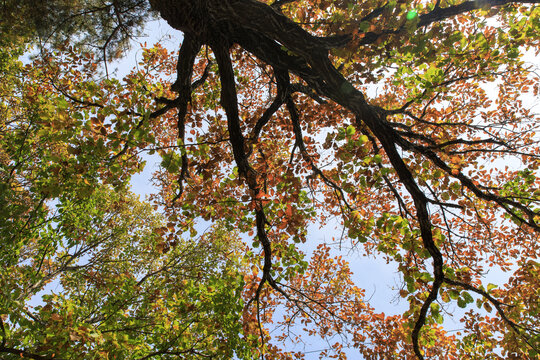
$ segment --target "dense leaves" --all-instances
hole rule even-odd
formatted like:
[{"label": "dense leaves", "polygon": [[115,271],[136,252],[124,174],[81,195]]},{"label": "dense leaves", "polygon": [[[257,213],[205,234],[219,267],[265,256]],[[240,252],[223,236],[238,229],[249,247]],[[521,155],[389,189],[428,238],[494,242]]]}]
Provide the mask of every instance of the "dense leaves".
[{"label": "dense leaves", "polygon": [[[364,1],[153,0],[147,2],[113,1],[94,15],[94,2],[65,2],[74,21],[57,33],[73,40],[46,51],[26,66],[17,59],[29,38],[6,37],[2,47],[1,128],[2,284],[2,343],[0,349],[6,356],[41,359],[60,358],[305,358],[300,346],[311,337],[322,339],[321,357],[410,358],[537,358],[540,344],[538,236],[540,230],[537,116],[528,105],[538,99],[539,81],[535,66],[524,59],[538,53],[539,10],[533,1]],[[408,302],[408,308],[401,316],[380,314],[354,281],[348,262],[307,230],[312,224],[338,228],[332,241],[360,253],[380,257],[399,270],[401,283],[395,294]],[[99,61],[109,50],[122,48],[122,22],[147,12],[149,7],[184,35],[177,59],[160,44],[145,49],[138,67],[119,80],[101,75]],[[153,179],[156,191],[146,204],[129,192],[129,179],[157,155],[162,159]],[[87,47],[73,46],[89,23],[102,31],[82,39],[103,39],[94,55]],[[464,326],[452,333],[445,322],[454,312]],[[485,278],[490,269],[504,274],[493,284]],[[81,19],[72,9],[89,11]],[[124,12],[117,19],[106,9]]]},{"label": "dense leaves", "polygon": [[[96,67],[87,55],[86,61],[72,53],[66,57],[74,70],[59,77],[57,64],[67,71],[67,62],[39,61],[24,67],[7,47],[4,53],[5,86],[2,96],[2,203],[1,220],[2,242],[0,282],[3,290],[0,299],[2,334],[2,358],[125,358],[133,359],[167,355],[173,357],[181,354],[224,358],[245,357],[251,352],[248,339],[243,333],[241,320],[243,279],[241,247],[233,232],[226,232],[218,223],[200,236],[185,240],[179,236],[164,236],[173,227],[148,204],[140,201],[125,188],[129,175],[140,163],[127,160],[121,165],[107,167],[108,152],[114,149],[105,135],[108,127],[96,120],[109,110],[105,97],[119,88],[117,82],[105,81],[97,86],[87,77]],[[99,96],[103,104],[87,106],[74,97]]]},{"label": "dense leaves", "polygon": [[104,59],[119,58],[129,47],[129,41],[140,34],[145,23],[153,19],[153,15],[147,2],[143,0],[116,0],[112,1],[90,0],[6,0],[0,5],[3,33],[11,33],[25,36],[28,42],[37,43],[42,46],[51,45],[57,45],[66,42],[74,43],[96,53]]}]

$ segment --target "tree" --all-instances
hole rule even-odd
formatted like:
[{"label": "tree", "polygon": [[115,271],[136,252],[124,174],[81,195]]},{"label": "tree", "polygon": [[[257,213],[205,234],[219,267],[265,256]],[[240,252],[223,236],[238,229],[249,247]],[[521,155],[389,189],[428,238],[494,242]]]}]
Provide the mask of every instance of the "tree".
[{"label": "tree", "polygon": [[[245,357],[293,358],[303,354],[287,351],[282,341],[300,341],[287,331],[296,326],[327,340],[336,356],[343,357],[346,346],[355,347],[365,358],[536,358],[540,345],[538,235],[540,231],[537,116],[524,102],[524,95],[538,96],[539,82],[533,66],[522,59],[525,51],[538,51],[539,10],[535,1],[384,1],[244,0],[171,1],[150,0],[151,9],[184,35],[176,63],[160,45],[146,50],[140,69],[121,79],[97,79],[93,57],[67,45],[34,64],[36,83],[7,97],[18,104],[4,108],[24,110],[22,115],[8,113],[10,127],[32,117],[26,108],[38,109],[37,124],[48,129],[14,132],[22,141],[3,134],[7,168],[16,169],[28,134],[54,139],[66,152],[38,149],[38,155],[25,161],[27,175],[7,192],[10,203],[21,203],[3,224],[26,230],[31,219],[39,230],[43,202],[75,194],[83,199],[94,196],[91,184],[109,184],[119,191],[142,165],[141,153],[157,153],[163,158],[155,179],[160,192],[152,198],[168,225],[160,228],[163,249],[177,249],[179,236],[188,232],[195,238],[199,219],[216,223],[218,233],[236,230],[253,238],[246,245],[231,241],[231,251],[242,258],[242,264],[229,267],[243,273],[242,308],[229,309],[233,325],[242,317],[242,329],[226,347]],[[296,244],[308,241],[306,227],[311,223],[325,224],[337,220],[344,231],[341,242],[396,263],[404,281],[398,295],[408,300],[409,308],[401,317],[380,315],[363,298],[363,291],[353,284],[347,262],[331,256],[328,246],[321,244],[308,260]],[[451,303],[468,310],[462,317],[465,328],[457,335],[449,333],[441,325]],[[505,285],[484,284],[483,277],[489,268],[498,268],[510,276]],[[140,340],[149,356],[171,356],[150,338]],[[2,350],[25,348],[4,331]],[[175,287],[170,279],[160,286],[169,290],[167,299],[190,291]],[[21,263],[21,255],[8,243],[3,252]],[[102,8],[113,12],[131,1],[114,1]],[[51,173],[64,175],[59,186],[45,181]],[[21,355],[53,356],[36,348]],[[227,284],[227,267],[216,277]],[[215,300],[202,314],[215,314]],[[77,36],[68,25],[61,36]],[[32,326],[9,320],[15,329]],[[69,2],[84,10],[87,2]],[[119,30],[100,27],[111,36]],[[99,51],[106,53],[109,42],[103,42]],[[169,86],[167,78],[174,73],[177,79]]]},{"label": "tree", "polygon": [[[67,102],[54,80],[56,69],[52,62],[36,60],[32,66],[24,66],[17,59],[19,48],[2,47],[4,79],[0,96],[2,116],[0,144],[1,188],[0,228],[2,239],[0,282],[1,287],[0,306],[1,353],[3,359],[29,358],[33,359],[104,358],[145,359],[154,357],[205,356],[226,359],[233,357],[248,358],[254,340],[244,335],[241,319],[242,302],[238,300],[244,285],[240,247],[234,232],[226,232],[217,223],[201,235],[186,239],[165,234],[176,225],[168,222],[147,202],[142,202],[128,190],[124,177],[140,165],[138,161],[108,168],[102,157],[108,152],[101,135],[103,125],[95,132],[85,120],[92,113],[76,102]],[[104,83],[94,87],[86,78],[96,64],[90,60],[83,71],[73,71],[65,81],[81,80],[78,85],[85,89],[107,91]],[[82,60],[73,53],[61,67],[66,71],[68,64],[77,68]]]},{"label": "tree", "polygon": [[[145,22],[153,18],[147,1],[135,0],[118,0],[110,2],[95,0],[5,0],[2,5],[2,32],[27,36],[27,41],[43,44],[59,44],[68,38],[78,46],[91,49],[105,59],[117,58],[126,49],[130,38],[140,35],[141,28]],[[25,19],[25,22],[20,22],[21,18]]]}]

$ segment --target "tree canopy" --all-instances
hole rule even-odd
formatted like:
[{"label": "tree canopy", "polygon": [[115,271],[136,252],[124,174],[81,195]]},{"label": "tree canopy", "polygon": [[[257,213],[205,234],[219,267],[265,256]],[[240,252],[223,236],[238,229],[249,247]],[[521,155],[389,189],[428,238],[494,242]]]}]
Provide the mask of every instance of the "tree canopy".
[{"label": "tree canopy", "polygon": [[[309,357],[298,345],[315,336],[328,346],[317,355],[342,359],[352,354],[368,359],[535,359],[540,352],[540,198],[538,116],[531,104],[538,100],[540,85],[538,69],[526,59],[539,55],[540,23],[537,1],[478,0],[395,1],[315,0],[109,0],[7,1],[2,6],[0,65],[0,262],[0,352],[5,359],[231,359],[288,359]],[[408,303],[408,309],[398,316],[381,313],[357,283],[341,248],[385,260],[400,271],[400,285],[394,292]],[[122,55],[150,19],[158,17],[183,34],[178,55],[159,44],[145,48],[138,66],[122,78],[114,78],[101,64]],[[143,202],[130,191],[130,178],[143,169],[150,155],[162,159],[153,177],[154,194]],[[307,231],[312,226],[335,227],[338,249]],[[454,332],[442,323],[451,316],[460,318],[462,328]],[[24,62],[19,59],[31,45],[39,45],[39,54]],[[503,274],[494,285],[485,278],[490,270]]]}]

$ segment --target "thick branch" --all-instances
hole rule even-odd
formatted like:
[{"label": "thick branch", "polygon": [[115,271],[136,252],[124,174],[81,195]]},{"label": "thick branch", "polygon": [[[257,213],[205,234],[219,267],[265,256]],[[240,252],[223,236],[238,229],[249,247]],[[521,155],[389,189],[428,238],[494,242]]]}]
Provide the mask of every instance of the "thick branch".
[{"label": "thick branch", "polygon": [[[185,139],[185,117],[187,113],[187,108],[188,104],[191,100],[191,93],[193,88],[192,81],[192,76],[195,59],[202,45],[198,39],[196,39],[189,34],[185,34],[184,39],[179,54],[177,66],[177,79],[170,89],[179,93],[175,106],[178,110],[177,119],[177,123],[178,137],[182,145],[184,145]],[[179,185],[179,191],[175,199],[179,197],[183,192],[183,183],[186,177],[188,165],[187,153],[184,148],[181,159],[181,170],[178,181]]]},{"label": "thick branch", "polygon": [[[540,2],[540,0],[481,0],[479,1],[467,1],[457,5],[450,6],[446,8],[441,8],[437,6],[431,11],[418,17],[417,29],[454,17],[461,14],[484,8],[497,7],[515,3],[522,4],[536,4]],[[359,43],[362,45],[368,45],[377,41],[381,36],[397,34],[405,29],[406,25],[405,24],[396,29],[386,29],[380,32],[367,32]]]},{"label": "thick branch", "polygon": [[235,83],[234,72],[229,54],[229,47],[223,43],[215,42],[211,47],[215,55],[219,68],[221,83],[221,98],[220,102],[226,113],[230,141],[232,146],[234,158],[239,170],[239,174],[245,177],[251,190],[256,191],[257,187],[253,169],[250,167],[245,150],[245,141],[240,124],[237,95]]},{"label": "thick branch", "polygon": [[396,144],[395,134],[390,127],[381,126],[380,120],[372,113],[366,113],[361,118],[357,116],[357,127],[361,129],[362,119],[371,130],[381,143],[400,180],[403,184],[413,199],[417,212],[416,216],[418,221],[424,247],[428,250],[433,260],[433,270],[435,278],[431,289],[427,298],[422,306],[412,333],[413,346],[415,354],[419,359],[423,359],[419,345],[419,334],[421,329],[425,323],[428,310],[429,311],[431,303],[436,300],[438,292],[444,280],[443,267],[443,257],[435,243],[432,234],[432,225],[427,207],[428,199],[418,186],[413,176],[396,149],[395,142]]},{"label": "thick branch", "polygon": [[480,0],[476,1],[466,1],[460,4],[451,6],[445,8],[435,7],[433,10],[426,14],[419,16],[418,28],[426,26],[436,22],[444,20],[455,16],[461,14],[484,8],[496,7],[514,3],[523,4],[533,4],[540,3],[540,0]]},{"label": "thick branch", "polygon": [[180,93],[181,97],[183,92],[190,93],[192,85],[191,83],[194,61],[202,45],[200,41],[190,34],[185,34],[179,53],[176,70],[177,70],[177,80],[170,86],[171,90]]},{"label": "thick branch", "polygon": [[[176,99],[170,100],[161,98],[155,99],[161,103],[166,103],[163,107],[153,112],[147,117],[138,114],[142,117],[133,130],[140,129],[147,119],[155,119],[165,114],[174,108],[178,108],[177,123],[178,135],[183,145],[185,136],[185,117],[187,113],[187,105],[191,100],[191,93],[194,88],[200,85],[200,81],[204,82],[207,75],[207,67],[202,77],[194,83],[191,83],[195,59],[202,45],[199,40],[188,34],[185,34],[183,42],[179,52],[177,67],[177,79],[173,85],[171,85],[171,90],[180,93]],[[182,168],[179,180],[180,186],[180,193],[181,195],[183,181],[187,172],[187,154],[182,155]],[[129,148],[129,142],[126,142],[122,150],[109,159],[114,160],[125,154]]]},{"label": "thick branch", "polygon": [[257,238],[261,243],[263,248],[264,254],[263,275],[256,291],[255,299],[258,304],[260,293],[265,283],[268,282],[271,286],[276,287],[275,283],[271,276],[272,260],[272,247],[265,228],[267,223],[266,218],[261,200],[259,196],[260,191],[255,172],[251,167],[245,149],[245,140],[240,125],[240,121],[238,112],[237,97],[232,64],[229,55],[229,50],[227,46],[222,44],[213,44],[211,46],[216,58],[219,67],[221,83],[221,104],[225,111],[227,116],[230,141],[233,149],[233,154],[240,173],[245,177],[249,188],[252,192],[252,198],[255,203]]}]

